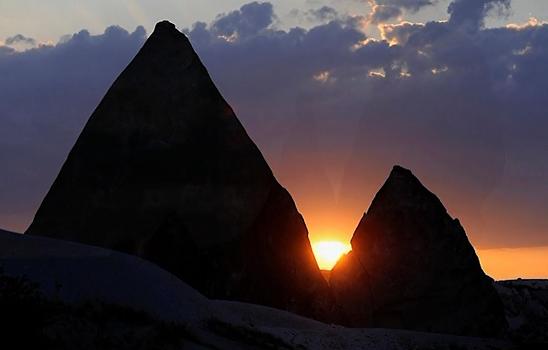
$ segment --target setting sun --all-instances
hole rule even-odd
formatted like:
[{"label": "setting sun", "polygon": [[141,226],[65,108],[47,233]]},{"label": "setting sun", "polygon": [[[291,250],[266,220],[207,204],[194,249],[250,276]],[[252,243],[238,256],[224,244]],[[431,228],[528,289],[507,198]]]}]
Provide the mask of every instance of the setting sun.
[{"label": "setting sun", "polygon": [[320,269],[325,270],[331,270],[341,256],[351,250],[351,245],[338,241],[321,241],[313,244],[313,250]]}]

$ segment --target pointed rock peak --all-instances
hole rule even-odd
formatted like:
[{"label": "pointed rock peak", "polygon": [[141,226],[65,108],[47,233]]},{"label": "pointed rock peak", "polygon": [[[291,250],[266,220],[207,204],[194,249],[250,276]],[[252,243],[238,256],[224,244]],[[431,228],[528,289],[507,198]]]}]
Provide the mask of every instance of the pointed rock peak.
[{"label": "pointed rock peak", "polygon": [[459,222],[451,218],[438,198],[426,188],[409,170],[396,165],[387,180],[375,197],[369,209],[360,222],[352,238],[352,252],[338,263],[331,272],[330,283],[337,302],[341,307],[349,325],[363,327],[398,328],[464,335],[492,336],[500,334],[506,326],[502,305],[492,285],[492,281],[483,272],[473,248]]},{"label": "pointed rock peak", "polygon": [[[152,33],[148,39],[137,57],[142,56],[154,57],[154,61],[157,61],[169,66],[169,62],[175,62],[183,60],[188,60],[192,58],[196,55],[189,40],[186,35],[178,30],[174,24],[168,21],[162,21],[157,23]],[[172,56],[173,60],[167,60]]]},{"label": "pointed rock peak", "polygon": [[425,188],[416,176],[410,170],[405,168],[398,165],[395,165],[390,173],[386,183],[390,183],[397,184],[400,186],[414,186],[418,187]]},{"label": "pointed rock peak", "polygon": [[163,20],[163,21],[158,22],[155,26],[154,32],[162,32],[162,31],[166,32],[173,31],[177,31],[176,26],[172,23],[167,20]]},{"label": "pointed rock peak", "polygon": [[386,181],[375,197],[367,213],[371,213],[380,208],[385,208],[389,207],[395,209],[405,207],[415,207],[420,210],[432,210],[446,212],[446,210],[438,197],[428,190],[410,170],[397,165],[395,165]]},{"label": "pointed rock peak", "polygon": [[394,165],[394,166],[390,174],[390,177],[400,177],[415,178],[415,177],[410,170],[403,167],[399,165]]},{"label": "pointed rock peak", "polygon": [[159,22],[155,25],[155,27],[153,32],[150,38],[157,38],[159,37],[164,38],[168,38],[177,39],[190,45],[190,43],[186,35],[179,31],[174,24],[166,20]]}]

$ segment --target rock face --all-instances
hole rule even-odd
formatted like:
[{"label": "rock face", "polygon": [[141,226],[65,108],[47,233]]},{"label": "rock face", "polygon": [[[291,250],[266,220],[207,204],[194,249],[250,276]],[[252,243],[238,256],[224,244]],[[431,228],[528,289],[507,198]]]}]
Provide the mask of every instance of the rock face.
[{"label": "rock face", "polygon": [[496,288],[502,300],[505,307],[506,317],[509,324],[509,334],[511,339],[525,345],[523,348],[534,349],[548,349],[548,280],[534,280],[518,279],[519,280],[496,281]]},{"label": "rock face", "polygon": [[426,189],[409,170],[396,166],[385,183],[375,197],[369,209],[360,222],[352,238],[352,251],[340,260],[331,273],[330,283],[338,304],[342,307],[346,321],[351,326],[396,328],[463,335],[496,336],[504,332],[506,325],[502,304],[493,286],[493,282],[482,270],[475,252],[458,220],[451,218],[438,198]]},{"label": "rock face", "polygon": [[265,160],[215,86],[187,38],[168,22],[160,22],[135,58],[116,80],[90,118],[26,233],[74,241],[118,250],[145,258],[175,274],[208,297],[253,302],[313,316],[321,315],[328,299],[328,288],[315,261],[304,222],[288,192],[277,182]]}]

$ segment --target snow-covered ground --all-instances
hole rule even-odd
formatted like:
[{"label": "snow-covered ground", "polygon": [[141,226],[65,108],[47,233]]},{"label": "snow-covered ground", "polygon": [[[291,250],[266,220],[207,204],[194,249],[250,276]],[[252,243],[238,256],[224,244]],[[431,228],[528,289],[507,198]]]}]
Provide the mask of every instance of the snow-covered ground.
[{"label": "snow-covered ground", "polygon": [[502,349],[511,348],[509,344],[503,341],[384,329],[352,329],[322,323],[272,308],[236,302],[209,300],[169,273],[139,258],[103,249],[63,241],[4,232],[0,232],[0,263],[6,275],[17,276],[25,275],[29,280],[39,283],[44,294],[68,303],[78,303],[88,300],[98,300],[108,303],[126,306],[147,313],[160,320],[173,321],[186,327],[185,349],[264,349],[406,349]]}]

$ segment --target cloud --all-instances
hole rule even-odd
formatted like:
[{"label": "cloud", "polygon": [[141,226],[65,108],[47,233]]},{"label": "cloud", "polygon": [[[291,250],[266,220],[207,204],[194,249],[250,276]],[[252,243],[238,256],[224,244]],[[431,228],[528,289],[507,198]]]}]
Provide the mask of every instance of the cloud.
[{"label": "cloud", "polygon": [[237,35],[241,37],[245,37],[258,34],[260,31],[264,30],[270,26],[275,18],[272,4],[267,2],[263,3],[253,2],[242,6],[242,7],[238,10],[225,14],[219,15],[215,21],[211,24],[211,30],[217,35],[221,35],[227,37]]},{"label": "cloud", "polygon": [[377,5],[372,6],[372,11],[370,15],[370,21],[374,24],[381,23],[393,18],[398,17],[402,15],[402,10],[398,7],[393,6]]},{"label": "cloud", "polygon": [[414,12],[418,11],[424,7],[433,5],[439,0],[376,0],[376,4],[387,6],[392,6],[408,10]]},{"label": "cloud", "polygon": [[413,34],[420,32],[424,29],[425,25],[420,23],[405,22],[401,22],[397,24],[384,24],[379,27],[381,34],[381,38],[387,41],[392,44],[396,44],[405,45]]},{"label": "cloud", "polygon": [[5,40],[5,44],[10,46],[16,44],[20,43],[24,43],[35,47],[36,43],[35,39],[26,37],[21,34],[16,34],[15,36],[9,37]]},{"label": "cloud", "polygon": [[[23,51],[32,48],[39,46],[35,39],[25,36],[21,34],[16,34],[16,35],[6,38],[3,47],[8,47],[16,51]],[[8,52],[3,52],[6,53]]]},{"label": "cloud", "polygon": [[[220,16],[210,23],[198,22],[186,31],[211,75],[269,161],[278,179],[291,191],[313,235],[344,232],[348,237],[394,163],[410,167],[446,204],[451,214],[460,218],[475,245],[485,247],[547,245],[548,178],[546,101],[548,97],[548,25],[538,21],[498,28],[484,28],[482,24],[489,11],[506,2],[468,1],[455,0],[449,7],[451,19],[445,22],[382,24],[381,40],[372,39],[363,32],[365,17],[340,16],[309,28],[278,29],[272,24],[276,16],[270,4],[253,3]],[[114,26],[98,37],[82,31],[63,43],[19,53],[0,47],[0,162],[7,165],[0,174],[0,223],[28,222],[86,120],[106,89],[144,41],[142,29],[130,34]]]},{"label": "cloud", "polygon": [[484,26],[484,20],[488,12],[498,8],[500,12],[510,9],[511,0],[455,0],[448,6],[448,12],[450,16],[449,22],[454,25],[466,28],[472,30],[477,30]]},{"label": "cloud", "polygon": [[12,48],[7,46],[4,46],[0,45],[0,56],[11,54],[15,52],[16,51]]},{"label": "cloud", "polygon": [[335,20],[339,18],[339,14],[334,8],[327,6],[323,6],[321,7],[316,9],[312,9],[307,11],[307,16],[308,16],[310,20],[315,20],[319,22]]},{"label": "cloud", "polygon": [[394,18],[401,17],[404,11],[415,13],[425,7],[434,5],[439,0],[368,0],[371,7],[371,12],[369,15],[370,22],[374,24],[382,23]]},{"label": "cloud", "polygon": [[[304,24],[308,26],[313,26],[319,24],[337,20],[344,20],[345,15],[339,13],[335,8],[328,6],[322,6],[304,10],[294,8],[289,12],[288,17],[294,20],[298,23]],[[312,5],[318,5],[317,3]]]}]

